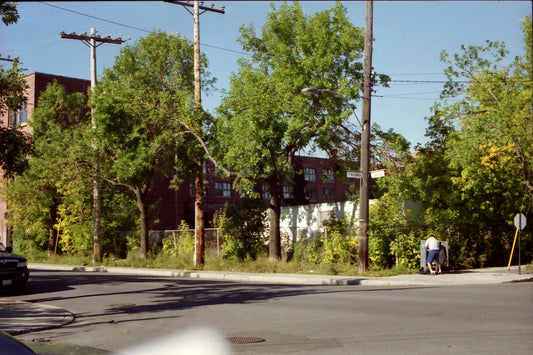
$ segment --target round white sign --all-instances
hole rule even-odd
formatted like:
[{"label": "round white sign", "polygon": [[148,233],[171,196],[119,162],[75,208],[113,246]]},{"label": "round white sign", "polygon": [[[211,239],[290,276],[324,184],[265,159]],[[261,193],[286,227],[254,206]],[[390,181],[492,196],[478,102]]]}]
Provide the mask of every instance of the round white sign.
[{"label": "round white sign", "polygon": [[525,227],[527,222],[526,221],[526,216],[521,213],[520,213],[516,215],[514,219],[514,223],[517,229],[523,230]]}]

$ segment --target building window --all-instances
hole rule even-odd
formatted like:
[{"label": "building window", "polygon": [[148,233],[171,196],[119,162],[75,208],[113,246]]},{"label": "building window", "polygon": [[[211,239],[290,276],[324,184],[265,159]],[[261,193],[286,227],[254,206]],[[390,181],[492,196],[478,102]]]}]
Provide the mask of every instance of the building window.
[{"label": "building window", "polygon": [[195,197],[195,182],[193,181],[194,182],[189,182],[189,196],[191,197]]},{"label": "building window", "polygon": [[[189,181],[189,196],[192,197],[196,197],[196,188],[195,181],[191,181],[190,183]],[[206,197],[207,197],[208,193],[208,189],[206,185],[204,185],[203,190],[203,196]]]},{"label": "building window", "polygon": [[307,181],[313,182],[316,181],[316,170],[313,168],[304,168],[304,179]]},{"label": "building window", "polygon": [[283,186],[283,195],[285,199],[290,199],[294,198],[294,187],[292,186]]},{"label": "building window", "polygon": [[334,202],[335,198],[335,190],[331,188],[325,188],[323,191],[323,200],[326,202]]},{"label": "building window", "polygon": [[334,183],[335,179],[334,180],[334,175],[332,170],[327,169],[322,171],[322,181],[326,183]]},{"label": "building window", "polygon": [[312,188],[306,187],[304,190],[305,198],[310,201],[316,201],[317,199],[317,195],[316,188]]},{"label": "building window", "polygon": [[262,193],[263,199],[268,200],[272,199],[271,198],[271,194],[268,186],[266,185],[262,185]]},{"label": "building window", "polygon": [[26,100],[21,106],[21,108],[15,112],[10,112],[10,126],[13,127],[19,125],[24,125],[27,123],[28,117],[28,105]]},{"label": "building window", "polygon": [[215,184],[215,196],[219,198],[231,198],[231,183],[226,183],[218,182],[216,183]]}]

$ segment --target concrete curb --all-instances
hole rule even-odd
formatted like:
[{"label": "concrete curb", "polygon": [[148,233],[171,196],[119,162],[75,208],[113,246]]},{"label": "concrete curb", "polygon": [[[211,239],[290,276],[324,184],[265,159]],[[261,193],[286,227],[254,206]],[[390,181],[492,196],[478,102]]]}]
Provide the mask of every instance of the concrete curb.
[{"label": "concrete curb", "polygon": [[533,281],[533,274],[525,274],[519,275],[516,266],[510,272],[506,268],[491,268],[448,273],[435,276],[423,274],[413,274],[384,277],[349,277],[343,276],[288,274],[230,272],[222,271],[195,271],[164,269],[154,269],[119,267],[87,266],[54,265],[50,264],[36,264],[32,263],[28,265],[31,270],[67,271],[80,272],[105,272],[119,274],[184,278],[241,282],[248,282],[303,285],[360,285],[383,286],[444,286],[457,285],[492,284]]},{"label": "concrete curb", "polygon": [[2,316],[0,320],[0,329],[12,335],[16,335],[43,330],[52,329],[63,326],[72,322],[75,318],[74,314],[62,308],[57,307],[40,303],[33,303],[0,298],[0,313]]}]

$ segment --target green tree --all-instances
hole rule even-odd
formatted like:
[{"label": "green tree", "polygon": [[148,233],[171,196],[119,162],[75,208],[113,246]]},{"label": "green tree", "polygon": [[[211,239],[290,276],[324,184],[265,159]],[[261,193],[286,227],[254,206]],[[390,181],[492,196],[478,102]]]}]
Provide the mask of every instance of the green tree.
[{"label": "green tree", "polygon": [[0,16],[2,19],[2,21],[6,26],[10,24],[17,23],[20,17],[18,13],[17,7],[17,3],[15,2],[0,2]]},{"label": "green tree", "polygon": [[531,167],[533,163],[533,105],[531,71],[531,17],[524,20],[525,55],[510,60],[504,43],[488,41],[482,46],[462,46],[460,52],[452,56],[444,52],[441,59],[449,65],[445,72],[449,79],[442,93],[442,102],[435,105],[426,134],[432,140],[424,147],[419,149],[419,157],[408,162],[402,184],[404,191],[414,198],[418,197],[424,204],[424,219],[427,226],[435,230],[441,238],[450,238],[454,260],[460,266],[479,266],[485,264],[502,264],[507,257],[510,247],[513,216],[519,211],[526,211],[531,205],[533,198]]},{"label": "green tree", "polygon": [[318,95],[310,99],[301,94],[302,89],[309,87],[333,89],[348,100],[358,99],[362,65],[360,61],[363,49],[363,31],[349,22],[345,9],[339,2],[330,10],[306,16],[297,2],[290,6],[285,3],[277,10],[273,4],[261,36],[256,35],[253,25],[242,27],[240,41],[244,49],[251,52],[251,59],[241,59],[239,72],[231,77],[231,88],[223,94],[222,104],[218,109],[217,127],[218,151],[219,160],[230,170],[238,173],[238,181],[250,193],[255,182],[268,186],[271,197],[269,205],[270,221],[269,260],[274,263],[281,258],[280,233],[280,212],[283,195],[282,184],[291,180],[294,175],[292,163],[295,154],[305,148],[314,147],[326,152],[334,159],[344,150],[345,139],[349,134],[353,141],[353,131],[345,127],[352,110],[346,110],[345,101],[336,95]]},{"label": "green tree", "polygon": [[28,164],[27,155],[31,153],[32,147],[32,142],[30,137],[25,133],[16,127],[6,127],[0,126],[0,168],[3,172],[3,176],[6,178],[11,178],[18,174],[22,173],[26,168]]},{"label": "green tree", "polygon": [[[460,217],[463,223],[471,228],[470,234],[481,255],[490,263],[504,262],[503,250],[508,250],[509,238],[506,232],[512,228],[512,219],[517,212],[526,210],[533,203],[533,184],[532,180],[533,150],[533,106],[531,71],[531,56],[521,56],[510,62],[504,43],[488,41],[484,46],[461,46],[461,52],[451,58],[445,53],[442,58],[450,65],[446,71],[449,80],[443,97],[459,98],[457,102],[446,107],[446,115],[453,118],[459,129],[449,137],[447,154],[450,168],[458,172],[451,180],[455,190],[461,195]],[[531,46],[531,18],[527,18],[524,23],[526,50]]]},{"label": "green tree", "polygon": [[[4,127],[3,125],[0,129],[0,167],[3,171],[4,177],[11,177],[15,174],[21,173],[26,168],[26,156],[31,150],[31,141],[28,135],[23,132],[17,127]],[[18,61],[14,61],[12,67],[6,70],[3,65],[0,65],[0,116],[8,111],[16,112],[26,100],[24,90],[28,87],[23,77],[24,69],[20,68]]]},{"label": "green tree", "polygon": [[40,247],[46,246],[50,255],[54,251],[58,235],[57,224],[60,218],[59,209],[63,202],[64,192],[69,190],[69,185],[78,189],[85,184],[80,184],[84,168],[74,164],[80,159],[72,157],[74,153],[85,150],[76,148],[80,143],[86,141],[83,136],[88,125],[86,96],[80,93],[67,95],[64,88],[55,82],[50,84],[40,98],[39,105],[34,109],[33,120],[29,122],[33,129],[34,149],[28,163],[28,168],[22,176],[17,176],[8,187],[8,201],[10,208],[10,222],[14,227],[22,230],[29,236],[33,237],[35,244]]},{"label": "green tree", "polygon": [[261,199],[244,198],[231,205],[226,205],[215,214],[215,225],[221,229],[224,242],[222,248],[225,256],[231,258],[242,260],[248,257],[255,260],[258,254],[262,252],[264,248],[264,229],[265,212],[264,201]]},{"label": "green tree", "polygon": [[[139,214],[141,258],[147,257],[149,221],[147,196],[156,173],[166,176],[174,176],[177,169],[183,172],[184,176],[191,171],[191,162],[200,160],[194,138],[185,127],[197,127],[202,125],[195,122],[194,107],[192,99],[194,81],[193,62],[193,48],[184,37],[177,35],[168,35],[164,32],[154,32],[139,40],[132,46],[124,47],[112,68],[106,70],[102,79],[95,89],[91,102],[97,123],[97,134],[96,139],[101,156],[102,178],[113,185],[123,188],[134,194]],[[203,57],[203,67],[207,62]]]}]

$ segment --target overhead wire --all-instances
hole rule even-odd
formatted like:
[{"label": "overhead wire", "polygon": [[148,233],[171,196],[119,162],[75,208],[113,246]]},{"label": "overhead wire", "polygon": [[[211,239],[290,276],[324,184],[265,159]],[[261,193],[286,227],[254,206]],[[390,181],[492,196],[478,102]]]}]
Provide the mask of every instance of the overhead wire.
[{"label": "overhead wire", "polygon": [[[116,25],[148,33],[152,32],[151,31],[141,28],[95,16],[73,10],[60,6],[41,1],[37,1],[42,4],[79,15],[95,19]],[[396,83],[400,85],[436,84],[444,84],[449,81],[443,80],[390,80],[389,83]],[[386,95],[374,95],[376,97],[404,99],[417,100],[434,100],[429,98],[418,98],[398,97],[404,95],[408,95],[429,94],[429,92],[425,92],[423,93],[402,94]],[[201,46],[249,56],[250,53],[240,51],[202,43]],[[405,76],[428,75],[441,75],[444,73],[402,73],[400,74],[390,74],[396,76]],[[454,83],[467,83],[470,81],[462,80],[454,81]]]},{"label": "overhead wire", "polygon": [[[128,28],[140,31],[147,33],[151,33],[152,31],[137,27],[118,22],[110,20],[100,17],[84,13],[69,9],[59,6],[51,4],[46,2],[38,1],[39,3],[65,11],[73,13],[78,15],[87,17],[95,19],[101,21]],[[206,47],[217,49],[230,52],[246,55],[251,55],[248,53],[244,52],[230,49],[212,45],[202,43],[199,45]]]}]

